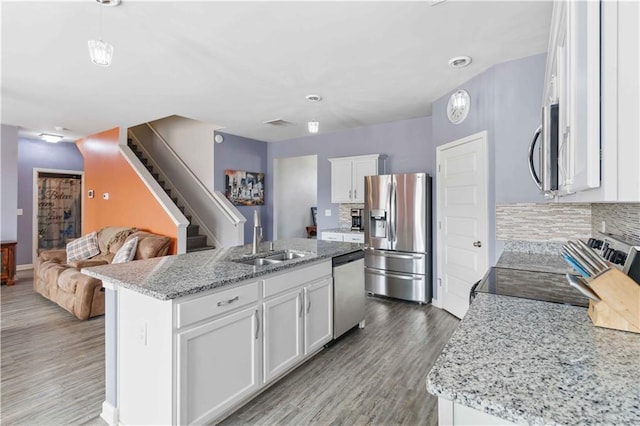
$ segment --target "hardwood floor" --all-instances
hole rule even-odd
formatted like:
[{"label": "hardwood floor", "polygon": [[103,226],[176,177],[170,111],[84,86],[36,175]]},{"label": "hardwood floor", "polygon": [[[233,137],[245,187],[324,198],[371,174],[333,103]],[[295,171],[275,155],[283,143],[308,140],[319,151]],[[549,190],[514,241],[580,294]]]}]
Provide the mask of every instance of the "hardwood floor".
[{"label": "hardwood floor", "polygon": [[[437,356],[459,322],[456,318],[437,308],[381,298],[367,298],[366,329],[354,329],[225,420],[223,425],[258,424],[299,425],[350,424],[399,424],[420,425],[437,423],[436,398],[426,392],[425,378]],[[33,292],[31,277],[23,271],[14,287],[1,287],[1,390],[0,423],[4,425],[106,425],[99,417],[104,396],[104,316],[81,322],[55,304]]]}]

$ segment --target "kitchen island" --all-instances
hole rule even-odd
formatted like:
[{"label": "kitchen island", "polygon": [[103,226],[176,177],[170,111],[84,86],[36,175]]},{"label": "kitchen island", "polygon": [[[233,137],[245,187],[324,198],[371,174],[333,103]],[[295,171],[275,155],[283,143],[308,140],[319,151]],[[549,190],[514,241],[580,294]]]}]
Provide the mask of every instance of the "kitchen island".
[{"label": "kitchen island", "polygon": [[84,273],[102,280],[106,291],[106,398],[101,416],[110,424],[185,424],[214,422],[223,418],[319,351],[332,337],[333,284],[331,258],[360,250],[362,245],[301,239],[275,241],[272,251],[269,243],[262,243],[258,254],[251,254],[251,245],[209,250],[187,254],[83,269]]},{"label": "kitchen island", "polygon": [[458,328],[443,350],[427,378],[427,389],[439,398],[438,412],[440,424],[535,424],[558,425],[593,424],[640,424],[640,335],[592,326],[586,308],[500,295],[479,293]]}]

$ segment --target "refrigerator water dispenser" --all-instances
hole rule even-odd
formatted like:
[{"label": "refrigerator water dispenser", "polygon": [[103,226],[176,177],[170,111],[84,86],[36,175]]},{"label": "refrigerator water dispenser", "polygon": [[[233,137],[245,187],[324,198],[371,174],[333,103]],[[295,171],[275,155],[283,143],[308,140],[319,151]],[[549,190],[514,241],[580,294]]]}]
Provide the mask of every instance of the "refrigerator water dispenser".
[{"label": "refrigerator water dispenser", "polygon": [[372,209],[370,212],[370,233],[371,237],[376,238],[387,238],[387,225],[387,215],[385,210],[376,209]]}]

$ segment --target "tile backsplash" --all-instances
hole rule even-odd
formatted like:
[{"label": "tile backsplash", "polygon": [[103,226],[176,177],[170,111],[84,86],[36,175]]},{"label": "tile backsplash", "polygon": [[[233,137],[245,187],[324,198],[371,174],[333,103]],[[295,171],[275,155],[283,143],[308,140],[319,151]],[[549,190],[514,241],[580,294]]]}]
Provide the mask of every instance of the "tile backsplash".
[{"label": "tile backsplash", "polygon": [[592,217],[590,204],[523,203],[496,205],[496,240],[505,240],[538,241],[544,242],[553,241],[563,242],[569,239],[583,238],[589,238],[592,232]]},{"label": "tile backsplash", "polygon": [[351,208],[364,208],[364,204],[353,203],[355,204],[339,204],[338,215],[338,224],[340,228],[351,228]]},{"label": "tile backsplash", "polygon": [[602,230],[602,223],[605,222],[605,233],[617,236],[631,245],[640,245],[640,203],[618,203],[614,204],[592,204],[592,232],[594,236],[599,235],[603,235]]},{"label": "tile backsplash", "polygon": [[501,204],[496,206],[496,239],[508,241],[516,240],[525,241],[564,241],[577,238],[586,239],[593,236],[602,237],[601,229],[603,220],[606,225],[606,233],[616,235],[634,244],[640,243],[640,203],[597,203],[591,204],[525,203]]}]

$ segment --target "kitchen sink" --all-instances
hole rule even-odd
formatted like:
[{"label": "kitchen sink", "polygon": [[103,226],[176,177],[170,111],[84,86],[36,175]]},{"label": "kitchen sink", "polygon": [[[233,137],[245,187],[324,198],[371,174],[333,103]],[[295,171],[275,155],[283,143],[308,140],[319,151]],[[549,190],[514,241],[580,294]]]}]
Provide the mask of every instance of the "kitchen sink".
[{"label": "kitchen sink", "polygon": [[248,265],[259,266],[263,266],[275,264],[280,263],[284,261],[291,260],[299,258],[304,257],[303,253],[294,252],[290,251],[286,251],[271,255],[250,259],[246,259],[234,260],[234,262],[240,263]]},{"label": "kitchen sink", "polygon": [[290,260],[298,258],[304,257],[304,254],[295,252],[287,251],[285,252],[272,255],[265,258],[267,260],[274,260],[281,261]]}]

